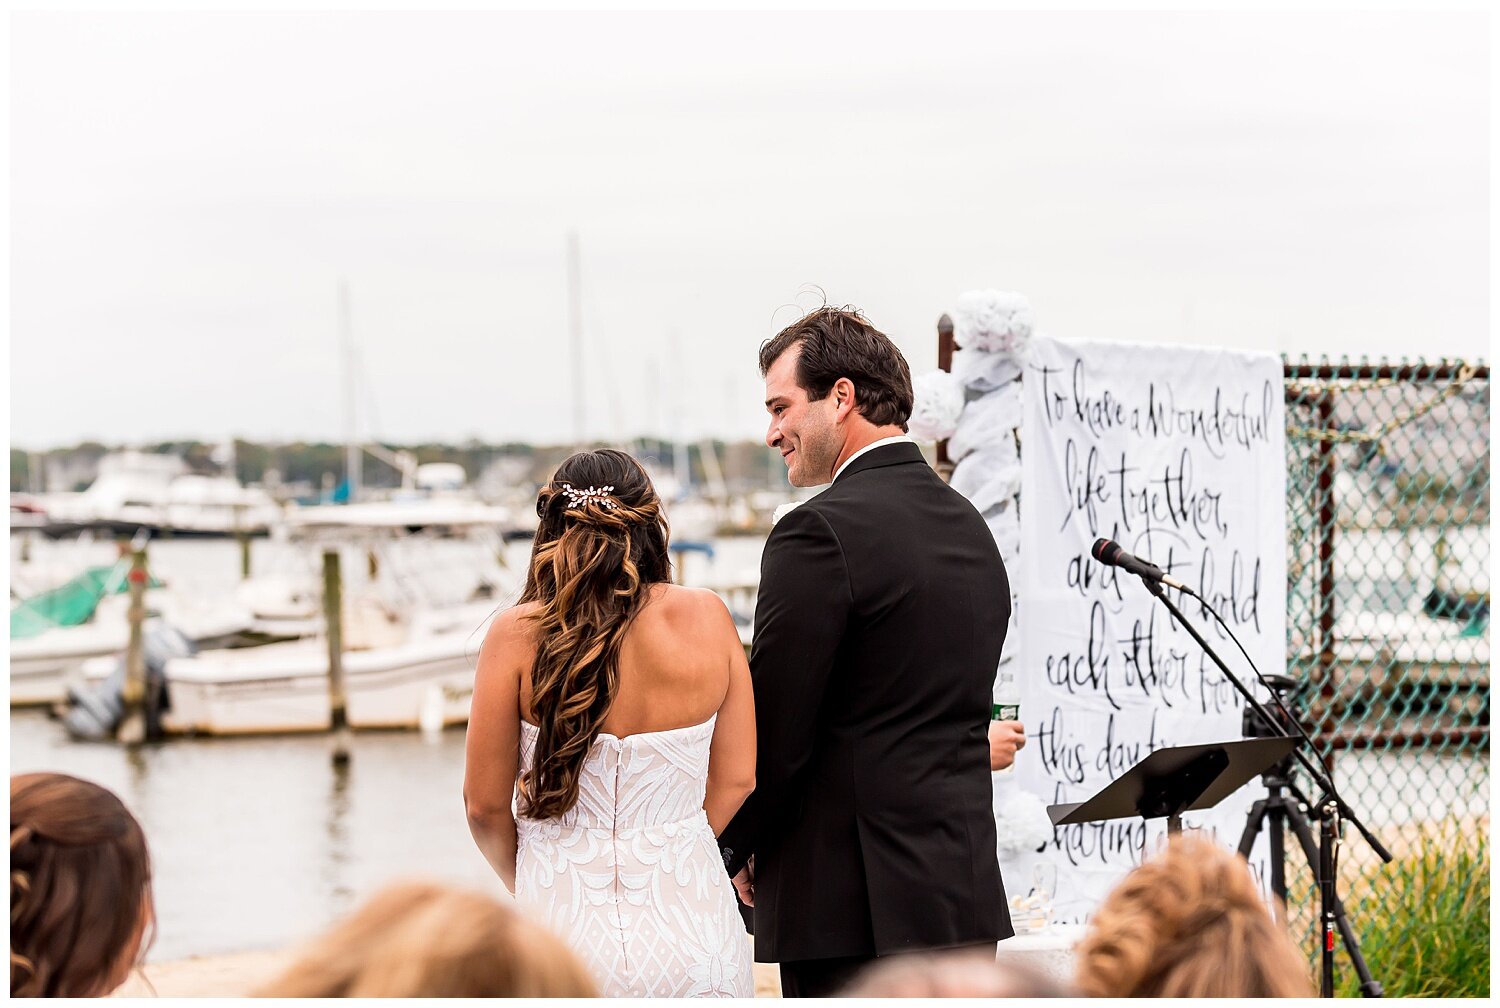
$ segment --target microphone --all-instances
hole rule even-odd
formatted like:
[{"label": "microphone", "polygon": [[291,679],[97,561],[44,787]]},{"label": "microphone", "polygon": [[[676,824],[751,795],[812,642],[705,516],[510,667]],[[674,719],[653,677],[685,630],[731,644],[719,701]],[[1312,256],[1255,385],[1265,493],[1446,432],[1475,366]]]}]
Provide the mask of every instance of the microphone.
[{"label": "microphone", "polygon": [[1108,539],[1100,538],[1092,545],[1091,554],[1094,559],[1102,564],[1118,567],[1144,578],[1184,592],[1193,597],[1197,597],[1191,588],[1167,574],[1151,563],[1128,553],[1117,543]]}]

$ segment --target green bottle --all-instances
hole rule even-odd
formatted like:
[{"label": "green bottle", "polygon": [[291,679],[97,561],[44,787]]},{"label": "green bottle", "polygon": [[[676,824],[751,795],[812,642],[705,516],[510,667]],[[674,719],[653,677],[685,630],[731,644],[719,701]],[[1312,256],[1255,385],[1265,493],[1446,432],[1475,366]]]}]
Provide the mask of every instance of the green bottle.
[{"label": "green bottle", "polygon": [[1018,687],[1013,673],[1008,667],[998,672],[994,701],[992,705],[992,721],[1019,721],[1020,700]]}]

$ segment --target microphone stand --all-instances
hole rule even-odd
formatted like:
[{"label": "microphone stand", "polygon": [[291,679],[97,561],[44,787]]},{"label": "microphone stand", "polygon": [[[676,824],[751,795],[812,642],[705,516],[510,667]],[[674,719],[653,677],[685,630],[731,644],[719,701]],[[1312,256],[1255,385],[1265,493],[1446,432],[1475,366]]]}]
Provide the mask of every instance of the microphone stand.
[{"label": "microphone stand", "polygon": [[[1335,930],[1341,933],[1361,982],[1361,992],[1366,996],[1382,996],[1382,986],[1373,979],[1366,965],[1336,889],[1334,854],[1342,820],[1352,823],[1383,862],[1389,863],[1394,857],[1364,825],[1337,793],[1331,778],[1322,766],[1308,759],[1303,750],[1312,748],[1312,742],[1294,718],[1290,721],[1296,732],[1294,736],[1260,704],[1171,600],[1158,579],[1138,574],[1149,592],[1163,602],[1175,620],[1183,626],[1260,718],[1265,726],[1281,737],[1296,737],[1299,743],[1293,754],[1322,794],[1313,805],[1313,817],[1321,823],[1315,875],[1320,895],[1320,916],[1323,934],[1321,953],[1321,997],[1333,997]],[[1305,842],[1305,853],[1310,854]]]}]

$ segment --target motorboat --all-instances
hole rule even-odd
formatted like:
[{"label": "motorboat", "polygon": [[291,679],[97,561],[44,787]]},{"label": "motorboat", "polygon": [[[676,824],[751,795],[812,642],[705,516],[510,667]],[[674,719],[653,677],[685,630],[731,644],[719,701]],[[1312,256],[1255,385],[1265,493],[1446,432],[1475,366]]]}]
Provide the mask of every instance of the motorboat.
[{"label": "motorboat", "polygon": [[101,458],[98,477],[83,493],[53,495],[47,501],[45,522],[36,526],[46,537],[59,538],[90,532],[111,536],[133,536],[143,531],[152,536],[203,537],[265,536],[281,521],[282,509],[265,490],[244,487],[228,475],[191,474],[180,457],[125,450]]},{"label": "motorboat", "polygon": [[349,503],[304,505],[288,510],[286,524],[293,534],[322,530],[354,529],[415,532],[457,533],[477,527],[490,527],[505,532],[516,525],[510,509],[485,502],[468,487],[464,468],[454,463],[428,463],[411,466],[402,488],[385,500],[363,500]]},{"label": "motorboat", "polygon": [[[408,534],[402,521],[383,526],[362,520],[356,511],[343,527],[316,523],[293,526],[292,533],[310,555],[337,549],[347,579],[341,616],[342,664],[348,721],[355,728],[434,728],[467,722],[477,655],[489,619],[520,596],[520,577],[506,566],[499,531],[485,519],[458,526],[467,542],[456,542],[431,530],[419,535]],[[166,706],[157,714],[163,733],[223,735],[327,730],[330,723],[329,644],[321,629],[321,584],[315,593],[305,581],[288,574],[285,593],[267,592],[257,611],[262,620],[317,620],[320,635],[250,648],[200,648],[193,654],[165,658],[161,670]],[[117,657],[87,662],[83,674],[96,689],[118,674]],[[245,590],[239,598],[249,601],[255,593]],[[280,610],[269,604],[280,598]]]}]

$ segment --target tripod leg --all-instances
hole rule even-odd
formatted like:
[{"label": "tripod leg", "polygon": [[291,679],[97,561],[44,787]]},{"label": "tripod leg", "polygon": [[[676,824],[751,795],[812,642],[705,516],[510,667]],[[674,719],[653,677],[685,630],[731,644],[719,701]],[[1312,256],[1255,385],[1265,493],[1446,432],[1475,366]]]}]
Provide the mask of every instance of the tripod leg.
[{"label": "tripod leg", "polygon": [[[1361,996],[1370,997],[1383,997],[1383,986],[1374,979],[1362,954],[1357,936],[1348,918],[1344,905],[1336,890],[1336,880],[1330,880],[1333,887],[1331,903],[1332,914],[1338,930],[1360,982]],[[1321,853],[1310,826],[1297,802],[1288,800],[1283,807],[1285,816],[1297,836],[1309,866],[1320,865]],[[1331,984],[1332,975],[1330,970],[1324,980],[1325,987]],[[1326,933],[1321,937],[1326,947]]]},{"label": "tripod leg", "polygon": [[1238,843],[1238,852],[1240,856],[1248,859],[1256,837],[1264,822],[1268,811],[1269,799],[1260,799],[1255,802],[1247,816],[1247,821]]}]

